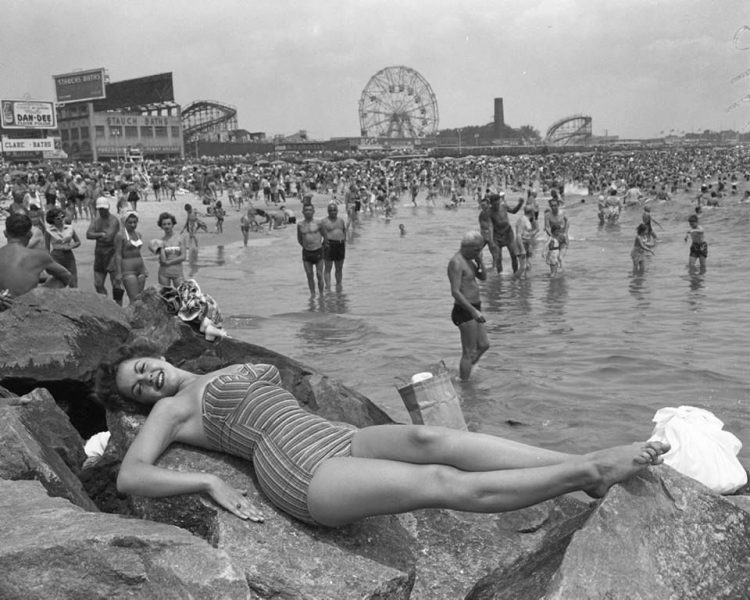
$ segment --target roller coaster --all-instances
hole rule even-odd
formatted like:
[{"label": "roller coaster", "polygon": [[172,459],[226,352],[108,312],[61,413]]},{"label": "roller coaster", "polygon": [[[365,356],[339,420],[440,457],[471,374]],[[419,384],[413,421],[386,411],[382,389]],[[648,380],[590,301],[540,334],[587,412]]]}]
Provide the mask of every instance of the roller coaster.
[{"label": "roller coaster", "polygon": [[550,145],[561,146],[585,144],[590,141],[592,134],[592,117],[578,114],[566,117],[559,120],[552,124],[549,128],[544,139],[544,143]]},{"label": "roller coaster", "polygon": [[237,109],[233,106],[213,100],[196,100],[184,107],[182,111],[183,138],[186,144],[198,141],[226,141],[228,132],[237,129]]}]

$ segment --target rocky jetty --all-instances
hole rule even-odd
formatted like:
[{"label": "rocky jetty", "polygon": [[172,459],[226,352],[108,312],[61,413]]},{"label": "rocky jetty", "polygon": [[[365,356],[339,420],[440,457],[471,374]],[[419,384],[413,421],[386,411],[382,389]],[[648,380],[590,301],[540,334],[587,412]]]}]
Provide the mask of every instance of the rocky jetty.
[{"label": "rocky jetty", "polygon": [[[144,420],[142,416],[106,411],[94,394],[94,377],[98,364],[122,342],[144,336],[160,345],[170,362],[203,373],[235,362],[269,362],[279,367],[284,384],[305,408],[328,418],[361,426],[391,422],[387,414],[360,394],[294,360],[258,346],[227,339],[212,343],[167,313],[152,290],[127,311],[103,297],[74,290],[38,290],[19,298],[11,310],[0,313],[0,544],[0,599],[106,598],[347,599],[594,599],[609,598],[742,599],[750,588],[750,496],[722,497],[665,466],[655,467],[613,489],[596,504],[565,497],[522,510],[496,515],[479,515],[428,509],[397,516],[375,517],[341,529],[316,528],[294,521],[268,503],[255,485],[252,465],[237,458],[173,444],[157,463],[175,469],[211,471],[244,490],[265,514],[264,524],[241,521],[198,494],[158,499],[121,496],[113,486],[120,460]],[[113,433],[105,454],[98,462],[84,461],[83,438],[106,428]]]}]

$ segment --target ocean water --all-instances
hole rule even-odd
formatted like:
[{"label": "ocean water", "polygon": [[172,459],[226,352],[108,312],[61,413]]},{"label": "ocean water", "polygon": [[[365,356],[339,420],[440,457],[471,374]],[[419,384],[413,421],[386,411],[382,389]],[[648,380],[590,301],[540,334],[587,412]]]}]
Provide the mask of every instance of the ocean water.
[{"label": "ocean water", "polygon": [[[692,206],[688,197],[677,195],[673,201],[652,203],[659,241],[643,275],[633,277],[630,253],[641,208],[625,209],[617,226],[599,227],[595,199],[573,196],[566,203],[571,239],[563,276],[551,279],[538,247],[527,280],[512,277],[508,255],[504,254],[505,274],[490,274],[481,291],[491,346],[467,383],[455,382],[469,428],[575,453],[650,436],[653,415],[661,407],[691,405],[711,410],[744,444],[740,457],[750,465],[750,371],[746,352],[750,335],[747,241],[750,224],[750,205],[731,195],[720,207],[705,209],[701,219],[709,246],[708,269],[704,275],[690,275],[687,269],[689,245],[683,240]],[[245,249],[240,242],[202,248],[185,271],[219,302],[228,331],[234,337],[281,352],[338,379],[374,400],[397,421],[409,422],[396,387],[397,377],[406,378],[441,360],[455,375],[460,354],[459,332],[449,319],[453,303],[445,269],[466,229],[476,229],[478,211],[473,202],[454,210],[402,204],[389,222],[378,216],[363,216],[347,248],[343,289],[310,298],[293,225],[255,240]],[[324,215],[325,200],[319,197],[317,216]],[[407,228],[404,237],[398,233],[400,222]]]}]

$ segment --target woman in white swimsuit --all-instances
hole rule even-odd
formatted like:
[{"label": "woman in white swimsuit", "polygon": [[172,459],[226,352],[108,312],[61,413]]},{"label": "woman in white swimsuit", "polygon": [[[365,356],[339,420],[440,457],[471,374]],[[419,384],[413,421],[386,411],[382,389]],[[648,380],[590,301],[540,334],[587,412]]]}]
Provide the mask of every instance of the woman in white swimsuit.
[{"label": "woman in white swimsuit", "polygon": [[182,281],[184,277],[182,264],[186,256],[186,244],[185,237],[175,233],[176,217],[170,213],[164,212],[159,215],[157,224],[164,231],[164,235],[155,246],[159,261],[158,281],[161,286],[177,287]]},{"label": "woman in white swimsuit", "polygon": [[143,244],[142,237],[136,230],[138,223],[138,214],[133,210],[125,212],[123,219],[124,228],[120,230],[115,238],[115,281],[121,281],[131,303],[143,291],[148,273],[141,255],[141,248]]}]

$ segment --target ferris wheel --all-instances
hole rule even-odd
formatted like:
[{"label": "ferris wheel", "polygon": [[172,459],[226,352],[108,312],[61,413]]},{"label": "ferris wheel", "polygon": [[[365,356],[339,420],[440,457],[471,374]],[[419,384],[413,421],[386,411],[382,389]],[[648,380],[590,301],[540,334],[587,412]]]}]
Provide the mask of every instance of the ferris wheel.
[{"label": "ferris wheel", "polygon": [[436,134],[439,120],[437,100],[428,82],[415,70],[402,66],[392,66],[380,70],[370,79],[362,92],[359,103],[359,114],[362,137],[413,138]]}]

